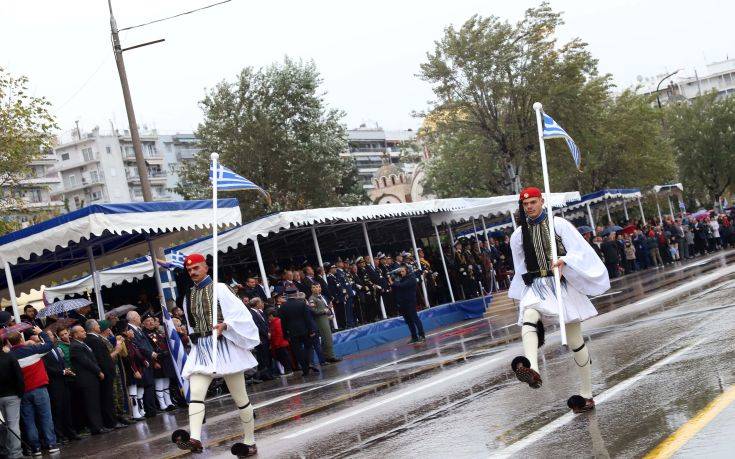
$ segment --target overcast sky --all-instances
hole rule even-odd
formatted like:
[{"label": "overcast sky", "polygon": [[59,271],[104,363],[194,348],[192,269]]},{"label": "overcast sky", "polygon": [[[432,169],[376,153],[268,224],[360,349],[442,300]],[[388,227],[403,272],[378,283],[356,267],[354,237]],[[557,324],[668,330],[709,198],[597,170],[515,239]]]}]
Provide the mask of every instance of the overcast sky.
[{"label": "overcast sky", "polygon": [[[161,38],[167,42],[124,53],[139,124],[157,128],[164,133],[192,131],[202,118],[198,103],[207,89],[223,79],[231,79],[244,66],[260,67],[288,56],[314,60],[322,75],[328,104],[345,111],[348,128],[375,122],[388,129],[416,128],[420,123],[410,112],[424,109],[433,95],[428,85],[415,77],[426,54],[448,24],[460,24],[473,14],[494,15],[516,22],[527,8],[539,3],[526,0],[428,0],[356,1],[234,0],[225,4],[173,20],[122,33],[123,47]],[[12,73],[29,76],[34,94],[48,97],[62,129],[69,130],[77,119],[83,129],[127,126],[122,96],[110,44],[107,2],[103,0],[0,0],[0,65]],[[554,9],[563,11],[566,23],[560,31],[560,41],[578,36],[587,42],[602,71],[612,73],[618,86],[625,87],[635,83],[638,75],[651,76],[682,67],[682,75],[693,74],[694,68],[735,55],[735,34],[731,33],[735,2],[707,0],[692,1],[611,1],[568,0],[551,2]],[[206,5],[217,0],[113,0],[118,27],[122,28]]]}]

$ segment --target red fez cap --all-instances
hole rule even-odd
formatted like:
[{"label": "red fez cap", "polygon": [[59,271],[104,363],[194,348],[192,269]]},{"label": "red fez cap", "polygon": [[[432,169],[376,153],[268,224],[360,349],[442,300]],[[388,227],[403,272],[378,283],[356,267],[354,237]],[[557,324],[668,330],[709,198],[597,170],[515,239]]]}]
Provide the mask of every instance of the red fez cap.
[{"label": "red fez cap", "polygon": [[542,198],[542,195],[541,190],[535,187],[528,187],[524,189],[521,192],[519,197],[521,201],[531,198]]},{"label": "red fez cap", "polygon": [[197,253],[194,253],[187,256],[184,261],[184,266],[187,267],[196,264],[200,263],[204,263],[206,262],[206,258],[201,254]]}]

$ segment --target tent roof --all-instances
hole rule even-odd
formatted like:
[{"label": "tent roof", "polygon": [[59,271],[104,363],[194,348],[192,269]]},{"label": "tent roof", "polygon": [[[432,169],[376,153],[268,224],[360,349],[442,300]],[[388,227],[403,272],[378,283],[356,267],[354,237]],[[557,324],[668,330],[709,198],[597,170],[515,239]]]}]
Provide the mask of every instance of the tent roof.
[{"label": "tent roof", "polygon": [[[508,195],[489,198],[485,202],[460,209],[437,213],[431,215],[432,224],[437,225],[448,223],[460,223],[470,221],[474,218],[503,216],[518,209],[518,195]],[[570,202],[578,201],[580,198],[579,192],[565,192],[561,193],[551,193],[551,198],[552,206],[557,207],[563,206]]]},{"label": "tent roof", "polygon": [[601,202],[607,199],[623,199],[628,200],[641,197],[641,193],[639,189],[635,188],[630,189],[605,189],[583,195],[579,201],[564,207],[564,211],[569,211],[579,209],[584,207],[588,204],[593,204]]},{"label": "tent roof", "polygon": [[[220,233],[218,240],[218,251],[223,252],[246,244],[258,236],[264,237],[288,229],[305,228],[320,223],[354,222],[381,219],[427,215],[437,212],[460,209],[490,202],[497,198],[451,198],[447,199],[437,199],[407,203],[402,203],[308,209],[296,211],[283,212],[266,216],[230,230]],[[193,253],[212,254],[212,240],[209,236],[166,250],[170,252],[176,250],[188,254]]]},{"label": "tent roof", "polygon": [[[42,285],[53,285],[61,281],[89,273],[88,250],[92,249],[98,270],[148,253],[147,238],[155,238],[157,246],[169,246],[201,234],[204,229],[211,226],[211,200],[199,201],[159,202],[95,205],[84,208],[0,237],[0,258],[9,262],[17,293],[28,291]],[[218,199],[218,225],[238,224],[242,221],[237,199]],[[0,289],[7,289],[7,282],[5,276],[0,276]],[[7,291],[1,291],[0,296],[7,296]]]}]

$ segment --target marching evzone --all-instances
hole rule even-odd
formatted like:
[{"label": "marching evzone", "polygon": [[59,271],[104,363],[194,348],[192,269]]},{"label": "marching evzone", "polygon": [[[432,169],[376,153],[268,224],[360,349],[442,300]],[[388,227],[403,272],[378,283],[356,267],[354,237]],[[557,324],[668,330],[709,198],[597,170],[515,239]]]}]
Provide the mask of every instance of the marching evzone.
[{"label": "marching evzone", "polygon": [[524,356],[519,356],[512,360],[512,368],[518,379],[533,388],[541,388],[542,382],[538,365],[538,349],[544,343],[544,329],[541,317],[559,317],[559,307],[555,292],[554,267],[558,267],[562,277],[561,297],[568,344],[579,372],[581,385],[580,394],[570,397],[567,404],[576,413],[592,410],[595,404],[593,399],[591,381],[591,358],[582,335],[581,322],[598,314],[587,295],[598,295],[610,289],[608,273],[599,257],[571,223],[561,217],[554,217],[554,226],[558,251],[558,260],[552,264],[549,224],[541,192],[538,188],[531,187],[521,191],[519,203],[520,225],[513,233],[510,242],[514,262],[515,272],[509,291],[509,297],[519,300],[519,324],[521,328]]},{"label": "marching evzone", "polygon": [[[212,378],[223,377],[238,410],[243,426],[244,435],[242,443],[232,445],[231,453],[239,457],[245,457],[257,454],[254,436],[254,412],[246,392],[244,371],[258,365],[250,350],[260,343],[258,330],[249,312],[225,284],[219,283],[215,286],[209,275],[205,257],[200,254],[191,254],[184,260],[184,266],[194,283],[185,297],[184,309],[188,323],[192,345],[181,375],[190,381],[189,424],[190,432],[180,429],[173,433],[172,440],[179,448],[197,453],[202,453],[201,430],[205,414],[205,397]],[[217,354],[216,371],[212,366],[213,296],[214,288],[218,288]]]}]

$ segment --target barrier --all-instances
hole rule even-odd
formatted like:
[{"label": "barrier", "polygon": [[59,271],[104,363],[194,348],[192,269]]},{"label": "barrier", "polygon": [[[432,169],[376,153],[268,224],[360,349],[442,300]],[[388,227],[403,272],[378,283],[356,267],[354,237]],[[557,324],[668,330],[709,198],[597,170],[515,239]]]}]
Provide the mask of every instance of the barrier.
[{"label": "barrier", "polygon": [[[333,335],[334,350],[336,355],[340,357],[369,349],[394,341],[409,338],[410,333],[403,317],[396,317],[338,332]],[[476,298],[437,306],[420,311],[418,314],[423,324],[425,332],[444,326],[465,320],[473,319],[482,317],[485,312],[485,308],[482,298]],[[489,306],[492,300],[492,295],[487,295],[485,300]]]}]

